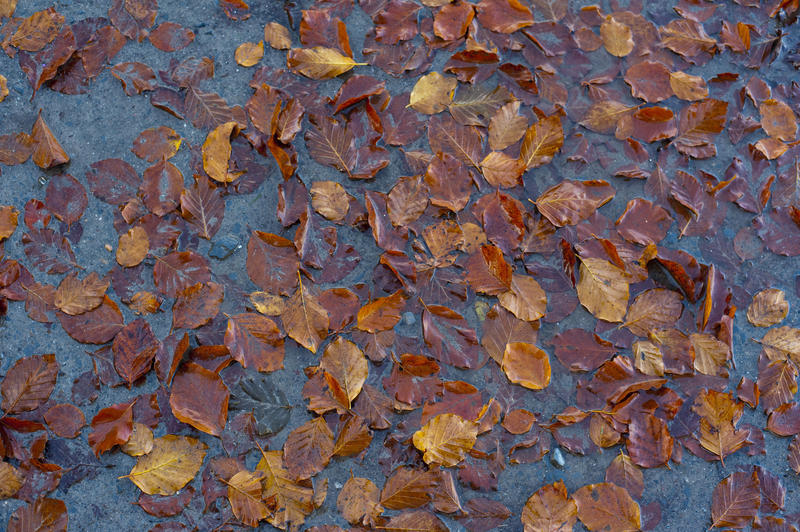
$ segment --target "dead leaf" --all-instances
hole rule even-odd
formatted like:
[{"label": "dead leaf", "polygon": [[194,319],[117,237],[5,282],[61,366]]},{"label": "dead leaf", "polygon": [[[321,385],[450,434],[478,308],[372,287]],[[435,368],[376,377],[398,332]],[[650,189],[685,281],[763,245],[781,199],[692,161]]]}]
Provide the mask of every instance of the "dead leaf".
[{"label": "dead leaf", "polygon": [[291,40],[288,28],[276,22],[270,22],[265,25],[264,34],[264,40],[274,49],[283,50],[287,50],[291,48]]},{"label": "dead leaf", "polygon": [[271,510],[265,502],[262,493],[262,481],[265,475],[263,471],[258,470],[254,472],[244,470],[238,472],[227,481],[228,489],[227,494],[233,514],[246,526],[255,527],[259,526],[259,522],[272,514]]},{"label": "dead leaf", "polygon": [[747,310],[747,318],[754,326],[761,327],[768,327],[781,322],[787,315],[789,308],[789,304],[785,299],[785,295],[783,291],[779,289],[766,289],[756,294],[753,299]]},{"label": "dead leaf", "polygon": [[295,294],[286,301],[286,306],[282,317],[282,321],[288,335],[298,343],[313,353],[315,353],[319,345],[327,336],[329,328],[329,317],[327,311],[319,302],[316,296],[312,293],[301,283]]},{"label": "dead leaf", "polygon": [[478,427],[475,422],[466,420],[455,414],[440,414],[430,420],[419,430],[413,434],[413,442],[415,447],[424,453],[423,458],[427,464],[435,463],[447,467],[453,467],[463,460],[466,452],[472,448],[476,440]]},{"label": "dead leaf", "polygon": [[537,123],[530,126],[524,136],[520,150],[520,157],[526,169],[536,168],[550,162],[555,154],[561,149],[564,141],[564,135],[560,117],[556,115],[551,115],[541,119]]},{"label": "dead leaf", "polygon": [[154,440],[153,450],[148,454],[140,457],[130,474],[118,478],[128,478],[146,494],[171,495],[181,489],[193,479],[199,470],[206,453],[207,445],[191,437],[168,434]]},{"label": "dead leaf", "polygon": [[140,226],[134,226],[126,233],[120,236],[116,255],[116,259],[119,264],[124,267],[134,267],[140,264],[148,254],[149,250],[149,238],[145,229]]},{"label": "dead leaf", "polygon": [[577,520],[577,507],[575,501],[568,496],[566,488],[562,480],[550,484],[544,485],[528,498],[522,510],[521,519],[525,532],[563,532],[572,531]]},{"label": "dead leaf", "polygon": [[628,273],[607,261],[598,258],[581,259],[580,274],[580,279],[577,286],[577,295],[582,305],[597,318],[612,322],[623,322],[629,297],[629,282],[631,277]]},{"label": "dead leaf", "polygon": [[421,113],[426,114],[435,114],[445,110],[452,100],[455,89],[457,85],[457,81],[454,77],[443,75],[437,72],[433,72],[421,77],[416,83],[410,95],[409,106]]},{"label": "dead leaf", "polygon": [[620,532],[634,532],[639,530],[641,526],[640,508],[625,489],[614,484],[604,483],[586,485],[576,491],[572,496],[577,505],[578,517],[588,530],[612,530]]},{"label": "dead leaf", "polygon": [[207,174],[216,181],[223,183],[229,183],[235,181],[241,174],[241,172],[229,172],[228,168],[231,155],[231,146],[230,139],[231,135],[238,126],[233,120],[219,125],[209,133],[203,145],[202,151],[203,157],[203,167]]},{"label": "dead leaf", "polygon": [[238,46],[235,51],[235,60],[238,65],[245,67],[249,67],[254,66],[260,62],[264,54],[264,41],[259,41],[258,43],[246,42]]},{"label": "dead leaf", "polygon": [[43,169],[48,169],[69,162],[70,159],[44,120],[40,111],[31,131],[31,136],[35,142],[32,158],[35,164]]},{"label": "dead leaf", "polygon": [[359,65],[364,65],[368,63],[358,63],[334,49],[320,46],[307,49],[295,48],[289,51],[287,57],[287,66],[305,76],[315,80],[331,79],[344,73]]},{"label": "dead leaf", "polygon": [[618,57],[623,57],[629,54],[634,48],[634,44],[633,34],[629,26],[618,21],[613,16],[608,15],[600,27],[600,34],[607,52],[612,55]]},{"label": "dead leaf", "polygon": [[502,364],[502,368],[509,380],[526,388],[534,390],[540,390],[545,388],[549,385],[551,376],[551,369],[547,353],[532,344],[520,342],[509,342],[506,346]]},{"label": "dead leaf", "polygon": [[173,378],[170,397],[170,405],[173,413],[178,420],[188,424],[203,432],[216,436],[220,436],[225,428],[230,394],[227,388],[218,374],[208,370],[201,366],[193,363],[185,363]]}]

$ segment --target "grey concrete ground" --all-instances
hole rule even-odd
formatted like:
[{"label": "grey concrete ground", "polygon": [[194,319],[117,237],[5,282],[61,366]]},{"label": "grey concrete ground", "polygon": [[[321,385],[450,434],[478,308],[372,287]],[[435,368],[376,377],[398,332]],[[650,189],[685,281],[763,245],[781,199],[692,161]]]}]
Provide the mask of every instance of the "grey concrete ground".
[{"label": "grey concrete ground", "polygon": [[[125,97],[119,82],[106,71],[97,78],[86,95],[66,96],[43,88],[31,102],[31,90],[16,61],[0,53],[0,73],[7,77],[10,94],[0,105],[0,133],[29,131],[39,109],[72,160],[64,170],[86,184],[85,172],[94,161],[115,157],[127,160],[141,173],[148,165],[130,152],[133,140],[146,128],[165,125],[176,130],[185,140],[174,162],[190,180],[188,144],[199,146],[207,133],[150,105],[147,95]],[[210,56],[215,59],[216,75],[205,87],[222,95],[229,103],[243,105],[252,93],[248,83],[254,70],[235,65],[232,52],[240,42],[262,40],[264,24],[270,20],[288,24],[282,2],[275,0],[253,1],[251,19],[241,22],[228,21],[214,0],[191,2],[160,0],[157,22],[173,21],[192,29],[197,36],[189,48],[170,54],[155,49],[149,42],[128,42],[113,62],[141,61],[156,70],[166,68],[171,58]],[[788,512],[800,512],[800,482],[785,460],[788,441],[765,432],[767,454],[751,457],[740,451],[727,459],[724,467],[700,459],[686,452],[680,465],[645,471],[645,489],[642,505],[659,502],[663,519],[656,530],[702,530],[708,527],[712,489],[740,465],[759,464],[780,477],[787,491],[786,506]],[[68,461],[88,464],[89,477],[67,489],[59,488],[51,496],[66,501],[72,530],[146,530],[160,521],[133,505],[140,493],[132,483],[116,478],[129,472],[136,460],[118,452],[105,453],[97,464],[86,451],[87,427],[78,439],[48,450],[49,456],[78,453]],[[49,327],[29,320],[21,304],[13,303],[0,323],[0,374],[5,374],[19,356],[55,352],[62,367],[53,401],[69,403],[72,380],[93,367],[85,347],[69,338],[57,323]],[[480,493],[461,487],[462,501],[482,495],[503,502],[514,514],[499,529],[521,530],[519,515],[526,498],[542,485],[562,478],[571,492],[585,484],[603,481],[605,468],[618,452],[616,448],[584,457],[565,453],[565,467],[557,468],[547,459],[534,464],[508,466],[500,477],[498,492]],[[224,222],[216,238],[232,236],[245,245],[251,229],[293,236],[281,227],[274,215],[277,201],[275,190],[281,176],[271,159],[258,158],[270,171],[264,184],[253,194],[228,197]],[[84,237],[73,247],[78,263],[88,271],[106,272],[114,265],[114,255],[103,246],[116,248],[117,236],[112,226],[113,208],[90,195],[88,208],[81,221]],[[766,253],[742,265],[734,281],[752,292],[772,286],[784,289],[792,307],[784,324],[797,325],[798,302],[794,277],[800,273],[800,261]],[[350,475],[370,477],[380,487],[385,479],[377,464],[384,435],[379,432],[363,461],[334,459],[321,475],[331,481],[325,505],[310,516],[307,525],[330,523],[346,526],[334,507],[339,488]],[[316,362],[309,353],[288,340],[284,370],[270,377],[281,385],[295,408],[288,427],[270,441],[271,448],[279,449],[289,431],[309,419],[300,394],[304,381],[303,368]],[[409,174],[398,150],[392,150],[392,164],[370,182],[350,182],[340,173],[311,161],[301,140],[296,141],[301,176],[307,184],[316,179],[336,179],[359,198],[363,189],[387,191],[398,176]],[[758,75],[774,87],[799,78],[785,55],[797,49],[800,33],[796,25],[788,28],[782,51],[770,67],[754,72],[735,64],[728,54],[690,72],[708,77],[721,72],[738,72],[743,76]],[[40,176],[49,176],[30,163],[1,169],[0,204],[11,204],[21,210],[28,198],[45,198]],[[756,380],[759,346],[750,339],[762,336],[745,319],[746,300],[735,318],[736,369],[729,380],[733,388],[742,375]],[[215,276],[241,288],[240,295],[228,289],[223,311],[230,313],[243,309],[243,295],[254,289],[245,270],[246,251],[243,247],[224,260],[210,260]],[[561,154],[525,187],[532,198],[552,183],[557,177],[610,178],[600,165],[577,168]],[[340,240],[357,245],[363,260],[340,285],[344,286],[369,280],[379,255],[370,235],[340,228]],[[70,22],[107,13],[106,1],[56,2],[55,7]],[[709,244],[696,237],[677,238],[671,233],[664,245],[685,250],[706,262],[717,261]],[[642,195],[640,182],[616,180],[617,198],[600,212],[613,219],[622,211],[628,198]],[[565,407],[554,393],[527,394],[521,404],[548,417]],[[543,324],[540,337],[542,346],[558,331],[571,327],[593,327],[594,320],[580,308],[559,325]],[[99,400],[82,408],[88,421],[101,408],[127,399],[131,393],[126,387],[102,388]],[[357,7],[347,21],[352,48],[358,60],[369,18]],[[696,166],[721,176],[734,154],[725,134],[718,136],[719,156]],[[574,397],[571,375],[553,359],[553,389],[566,398]],[[411,89],[414,80],[389,78],[376,68],[364,67],[359,71],[384,78],[392,95]],[[730,239],[748,218],[732,207],[721,230]],[[158,338],[168,335],[170,313],[147,317]],[[673,2],[646,2],[648,16],[664,21]],[[23,17],[52,4],[43,0],[21,1],[16,14]],[[7,258],[23,258],[20,228],[5,248]],[[22,501],[13,499],[0,501],[0,523],[5,523]],[[267,50],[262,64],[283,67],[285,52]],[[760,410],[746,410],[743,422],[763,427],[766,419]],[[321,97],[334,95],[342,82],[337,79],[320,84]],[[202,434],[212,456],[223,453],[218,439]],[[150,393],[158,386],[152,372],[135,393]],[[369,383],[378,384],[390,367],[372,367]],[[418,323],[399,326],[398,332],[407,335],[421,335]],[[35,272],[39,282],[58,283],[58,278]],[[206,255],[211,244],[201,239],[196,250]],[[127,322],[135,318],[126,306],[120,305]],[[452,530],[462,530],[458,521],[445,519]],[[469,379],[473,376],[452,370],[449,376]],[[432,67],[439,70],[446,58],[442,53]],[[721,5],[716,16],[724,17],[731,6]],[[192,485],[200,491],[200,475]],[[427,148],[423,139],[412,146]],[[578,8],[581,3],[570,1],[570,8]],[[155,435],[166,432],[162,423]]]}]

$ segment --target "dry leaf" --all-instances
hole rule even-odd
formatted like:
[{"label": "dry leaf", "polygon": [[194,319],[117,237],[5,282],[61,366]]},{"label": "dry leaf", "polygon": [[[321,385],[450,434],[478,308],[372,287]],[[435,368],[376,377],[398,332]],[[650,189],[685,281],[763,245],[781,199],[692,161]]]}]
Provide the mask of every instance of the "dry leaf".
[{"label": "dry leaf", "polygon": [[258,43],[246,42],[238,46],[235,51],[235,60],[238,65],[245,67],[250,67],[259,63],[263,57],[264,51],[264,41],[259,41]]},{"label": "dry leaf", "polygon": [[789,308],[789,304],[785,299],[785,295],[783,291],[779,289],[766,289],[756,294],[753,299],[747,310],[747,318],[754,326],[761,327],[768,327],[781,322],[787,315]]},{"label": "dry leaf", "polygon": [[172,435],[168,434],[154,440],[153,449],[150,453],[139,458],[137,463],[129,474],[118,478],[128,478],[146,494],[171,495],[181,489],[193,479],[199,470],[206,453],[207,445],[191,437]]},{"label": "dry leaf", "polygon": [[466,452],[472,449],[477,437],[478,426],[475,422],[466,420],[455,414],[441,414],[434,417],[413,435],[413,442],[415,447],[424,453],[423,458],[427,464],[439,464],[445,467],[453,467],[463,460]]},{"label": "dry leaf", "polygon": [[637,532],[641,526],[640,508],[625,489],[614,484],[606,482],[597,484],[586,485],[576,491],[572,497],[576,501],[579,518],[589,531],[602,530],[613,530],[617,532]]},{"label": "dry leaf", "polygon": [[501,151],[515,143],[523,137],[528,127],[528,121],[527,117],[519,115],[520,101],[513,101],[504,105],[497,110],[489,122],[489,144],[493,151]]},{"label": "dry leaf", "polygon": [[600,34],[602,38],[604,46],[609,54],[618,57],[623,57],[629,54],[634,48],[634,44],[633,34],[629,26],[618,21],[613,17],[609,15],[600,27]]},{"label": "dry leaf", "polygon": [[336,221],[340,221],[344,219],[348,212],[350,203],[347,193],[342,185],[334,181],[315,181],[312,185],[310,190],[312,207],[317,212],[328,220]]},{"label": "dry leaf", "polygon": [[121,450],[130,456],[136,457],[148,454],[153,450],[154,444],[154,438],[152,430],[146,425],[134,422],[132,430],[129,440],[120,446]]},{"label": "dry leaf", "polygon": [[149,251],[149,238],[146,230],[140,226],[134,226],[126,233],[120,236],[116,255],[116,259],[119,264],[124,267],[133,267],[139,265],[147,255]]},{"label": "dry leaf", "polygon": [[437,72],[433,72],[421,77],[416,83],[410,95],[409,106],[420,113],[427,114],[435,114],[445,110],[452,100],[454,91],[457,85],[457,81],[454,77],[443,75]]},{"label": "dry leaf", "polygon": [[338,336],[334,341],[327,346],[320,361],[320,367],[326,374],[326,378],[329,376],[335,380],[343,394],[344,404],[348,409],[359,394],[368,376],[368,363],[363,351],[355,344]]},{"label": "dry leaf", "polygon": [[688,74],[684,72],[679,71],[670,73],[670,84],[673,91],[678,98],[691,101],[702,100],[708,97],[709,92],[705,80],[701,77]]},{"label": "dry leaf", "polygon": [[623,322],[629,297],[629,281],[631,277],[628,273],[605,260],[596,258],[581,259],[580,274],[580,279],[577,286],[577,295],[582,305],[597,318],[612,322]]},{"label": "dry leaf", "polygon": [[531,125],[525,134],[520,150],[520,157],[526,169],[535,168],[549,163],[562,146],[564,141],[564,134],[562,124],[559,116],[554,114],[541,119],[535,124]]},{"label": "dry leaf", "polygon": [[522,510],[521,519],[525,532],[567,532],[572,531],[577,520],[577,507],[575,501],[567,495],[567,491],[564,482],[560,480],[552,484],[544,485],[528,498]]},{"label": "dry leaf", "polygon": [[17,226],[17,222],[19,213],[13,206],[0,206],[0,242],[10,237],[14,232]]},{"label": "dry leaf", "polygon": [[263,471],[252,472],[244,470],[238,472],[227,481],[228,489],[227,493],[233,514],[244,524],[251,527],[257,527],[260,520],[265,519],[273,513],[265,502],[262,493],[262,481],[265,475]]},{"label": "dry leaf", "polygon": [[50,129],[45,122],[40,111],[32,129],[31,136],[35,143],[32,158],[35,164],[43,169],[48,169],[69,162],[70,159]]},{"label": "dry leaf", "polygon": [[288,335],[298,343],[315,354],[320,343],[327,337],[329,326],[329,317],[326,309],[321,305],[316,297],[301,283],[297,291],[286,302],[286,306],[282,318],[283,323]]},{"label": "dry leaf", "polygon": [[203,163],[203,167],[207,174],[215,180],[222,183],[234,182],[241,174],[240,172],[232,173],[228,171],[228,167],[231,154],[231,147],[230,138],[233,131],[238,127],[237,123],[233,121],[229,121],[218,126],[209,133],[202,147]]},{"label": "dry leaf", "polygon": [[288,28],[276,22],[270,22],[265,25],[264,34],[264,39],[273,49],[286,50],[291,49],[291,38]]},{"label": "dry leaf", "polygon": [[335,49],[318,46],[310,49],[299,48],[291,49],[287,56],[287,66],[297,71],[301,74],[311,79],[320,80],[330,79],[340,75],[350,70],[357,65],[364,65],[368,63],[357,63],[351,58],[343,55]]}]

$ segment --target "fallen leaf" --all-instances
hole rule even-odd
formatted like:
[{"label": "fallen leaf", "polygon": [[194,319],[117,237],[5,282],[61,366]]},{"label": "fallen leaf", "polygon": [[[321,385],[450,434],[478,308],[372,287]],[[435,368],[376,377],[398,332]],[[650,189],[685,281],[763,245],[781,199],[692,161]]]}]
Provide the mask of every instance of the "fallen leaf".
[{"label": "fallen leaf", "polygon": [[530,169],[539,167],[550,162],[563,145],[564,141],[564,133],[559,115],[549,115],[529,127],[524,136],[520,150],[520,157],[526,169]]},{"label": "fallen leaf", "polygon": [[787,315],[789,308],[789,304],[785,299],[785,295],[783,291],[779,289],[766,289],[756,294],[753,299],[747,310],[747,318],[754,326],[761,327],[768,327],[781,322]]},{"label": "fallen leaf", "polygon": [[337,509],[344,519],[352,525],[362,524],[369,525],[382,513],[383,508],[380,504],[380,491],[370,479],[351,477],[345,483],[341,490],[337,499]]},{"label": "fallen leaf", "polygon": [[73,316],[85,313],[98,307],[103,301],[107,289],[110,284],[108,280],[101,280],[96,272],[92,272],[80,281],[75,273],[69,275],[62,280],[56,291],[54,304],[60,311]]},{"label": "fallen leaf", "polygon": [[578,517],[588,530],[612,530],[621,532],[626,531],[634,532],[641,528],[640,508],[624,488],[608,482],[586,485],[577,490],[572,497],[576,501]]},{"label": "fallen leaf", "polygon": [[226,482],[228,489],[227,495],[234,516],[244,524],[251,527],[257,527],[260,521],[270,516],[272,512],[262,497],[262,482],[264,475],[263,471],[252,472],[244,470],[238,472]]},{"label": "fallen leaf", "polygon": [[34,410],[47,400],[55,387],[59,366],[53,354],[34,355],[18,359],[5,374],[0,391],[2,402],[0,406],[6,415],[19,413]]},{"label": "fallen leaf", "polygon": [[437,72],[433,72],[421,77],[416,83],[410,95],[409,106],[420,113],[427,114],[436,114],[446,109],[453,97],[453,94],[457,85],[457,81],[454,77],[443,75]]},{"label": "fallen leaf", "polygon": [[250,67],[259,63],[264,55],[264,41],[259,41],[258,43],[246,42],[238,46],[235,51],[235,60],[238,65],[245,67]]},{"label": "fallen leaf", "polygon": [[517,342],[509,342],[506,346],[502,364],[502,368],[509,380],[526,388],[534,390],[540,390],[545,388],[550,384],[551,371],[548,354],[532,344]]},{"label": "fallen leaf", "polygon": [[290,432],[284,444],[283,451],[288,473],[294,480],[307,479],[317,474],[325,468],[333,455],[334,449],[334,440],[333,435],[323,417],[316,417]]},{"label": "fallen leaf", "polygon": [[749,473],[741,470],[741,472],[735,472],[721,481],[714,489],[711,508],[712,528],[721,527],[747,527],[756,516],[761,503],[761,497],[759,487],[759,480],[756,472]]},{"label": "fallen leaf", "polygon": [[172,495],[181,489],[193,479],[199,470],[206,453],[207,445],[192,437],[167,434],[154,440],[153,450],[148,454],[140,457],[130,474],[119,478],[128,478],[145,493],[152,495]]},{"label": "fallen leaf", "polygon": [[287,300],[285,310],[282,316],[282,321],[288,335],[298,343],[313,353],[315,353],[320,344],[328,335],[330,320],[327,312],[312,292],[301,283],[295,294]]},{"label": "fallen leaf", "polygon": [[172,382],[170,398],[170,405],[173,413],[178,420],[188,424],[203,432],[216,436],[220,436],[225,428],[230,394],[227,388],[218,374],[208,370],[203,367],[193,363],[185,363],[175,375]]},{"label": "fallen leaf", "polygon": [[577,295],[582,305],[597,318],[612,322],[623,322],[629,297],[629,281],[631,277],[628,273],[605,260],[597,258],[587,258],[581,260],[580,273],[580,279],[577,285]]},{"label": "fallen leaf", "polygon": [[31,133],[34,143],[32,158],[35,164],[43,169],[48,169],[63,164],[68,163],[70,159],[44,120],[40,111],[34,124]]},{"label": "fallen leaf", "polygon": [[528,498],[522,510],[521,519],[525,532],[566,532],[572,530],[577,520],[577,508],[575,500],[568,497],[566,488],[562,480],[542,486]]},{"label": "fallen leaf", "polygon": [[364,65],[368,63],[357,63],[351,58],[343,55],[335,49],[319,46],[308,49],[298,48],[291,49],[287,55],[287,66],[305,76],[315,80],[331,79],[344,73],[359,65]]},{"label": "fallen leaf", "polygon": [[613,199],[616,191],[604,180],[580,181],[565,180],[547,190],[535,201],[538,210],[554,225],[559,227],[576,224],[592,215],[600,207]]},{"label": "fallen leaf", "polygon": [[613,16],[608,15],[600,27],[600,34],[602,38],[604,47],[609,54],[618,57],[623,57],[629,54],[634,48],[634,44],[633,34],[629,26],[618,21]]},{"label": "fallen leaf", "polygon": [[241,172],[229,172],[228,168],[232,150],[230,141],[231,135],[238,126],[236,122],[229,121],[219,125],[209,133],[203,145],[202,151],[203,157],[203,168],[210,177],[216,181],[223,183],[229,183],[235,181],[241,174]]},{"label": "fallen leaf", "polygon": [[126,233],[120,236],[116,255],[116,259],[119,264],[124,267],[134,267],[140,264],[148,254],[149,250],[149,238],[145,229],[140,226],[134,226]]},{"label": "fallen leaf", "polygon": [[424,453],[423,458],[426,464],[436,463],[446,467],[452,467],[458,464],[464,459],[465,453],[472,448],[476,440],[478,427],[475,422],[466,420],[455,414],[440,414],[430,420],[421,429],[414,433],[413,438],[414,447]]},{"label": "fallen leaf", "polygon": [[270,22],[265,25],[264,34],[264,40],[274,49],[283,50],[287,50],[291,48],[291,40],[288,28],[276,22]]},{"label": "fallen leaf", "polygon": [[368,376],[368,364],[363,352],[356,344],[338,337],[327,346],[320,361],[320,369],[326,372],[326,376],[333,378],[343,392],[344,404],[348,409],[359,394]]}]

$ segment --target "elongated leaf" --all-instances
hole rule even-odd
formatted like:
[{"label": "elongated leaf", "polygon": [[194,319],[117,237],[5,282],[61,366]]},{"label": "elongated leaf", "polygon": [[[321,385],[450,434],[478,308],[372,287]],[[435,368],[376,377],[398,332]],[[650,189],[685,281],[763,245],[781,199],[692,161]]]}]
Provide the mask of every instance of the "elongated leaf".
[{"label": "elongated leaf", "polygon": [[343,55],[335,49],[318,46],[310,49],[296,48],[289,51],[287,57],[287,66],[312,79],[319,80],[331,79],[348,71],[357,65],[363,65],[367,63],[357,63],[351,58]]}]

